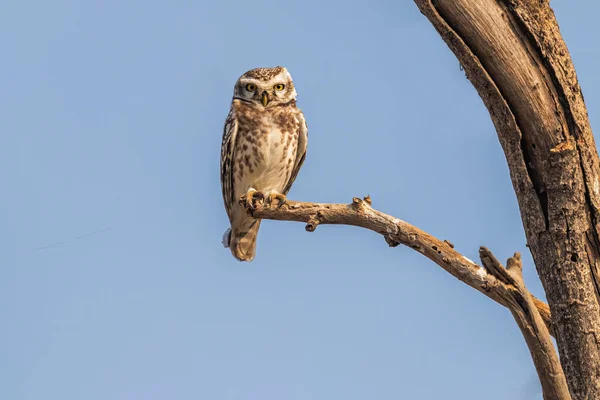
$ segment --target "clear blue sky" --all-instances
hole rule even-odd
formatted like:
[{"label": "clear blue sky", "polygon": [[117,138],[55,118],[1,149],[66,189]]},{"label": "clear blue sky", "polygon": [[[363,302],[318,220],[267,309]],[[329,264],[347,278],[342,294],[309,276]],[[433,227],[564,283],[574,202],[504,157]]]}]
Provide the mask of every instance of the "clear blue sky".
[{"label": "clear blue sky", "polygon": [[[371,195],[374,206],[450,241],[466,256],[476,260],[479,245],[486,244],[503,260],[517,250],[525,254],[527,284],[536,295],[543,295],[528,254],[516,202],[502,152],[488,114],[451,52],[411,1],[379,1],[356,5],[341,1],[65,1],[7,1],[1,8],[0,110],[2,186],[0,244],[0,398],[9,400],[204,399],[216,400],[447,399],[539,399],[539,387],[528,351],[510,313],[406,247],[388,248],[382,237],[352,227],[322,226],[309,235],[301,224],[266,221],[262,226],[255,262],[239,264],[219,242],[228,225],[219,187],[219,153],[223,124],[237,77],[253,67],[283,65],[292,73],[310,129],[308,157],[289,198],[325,202],[349,202],[353,196]],[[578,71],[593,126],[599,126],[600,93],[597,1],[552,2]]]}]

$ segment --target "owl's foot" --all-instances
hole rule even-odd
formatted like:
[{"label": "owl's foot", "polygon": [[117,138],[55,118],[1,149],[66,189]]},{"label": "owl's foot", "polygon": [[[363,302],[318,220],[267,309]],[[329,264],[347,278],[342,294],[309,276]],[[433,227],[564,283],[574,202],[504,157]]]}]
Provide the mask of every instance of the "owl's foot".
[{"label": "owl's foot", "polygon": [[281,207],[285,204],[287,200],[286,196],[280,193],[274,192],[272,192],[267,195],[267,203],[269,206],[273,206],[274,202],[275,199],[277,208]]},{"label": "owl's foot", "polygon": [[256,190],[252,188],[250,188],[247,193],[240,198],[239,203],[248,209],[253,210],[264,203],[265,197],[263,193]]}]

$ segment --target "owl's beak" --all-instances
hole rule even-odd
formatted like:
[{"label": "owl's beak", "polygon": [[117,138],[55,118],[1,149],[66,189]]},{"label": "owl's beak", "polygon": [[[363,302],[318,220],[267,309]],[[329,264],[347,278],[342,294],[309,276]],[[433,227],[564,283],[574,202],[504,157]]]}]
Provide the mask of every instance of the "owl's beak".
[{"label": "owl's beak", "polygon": [[267,92],[265,90],[262,94],[262,105],[266,107],[269,101]]}]

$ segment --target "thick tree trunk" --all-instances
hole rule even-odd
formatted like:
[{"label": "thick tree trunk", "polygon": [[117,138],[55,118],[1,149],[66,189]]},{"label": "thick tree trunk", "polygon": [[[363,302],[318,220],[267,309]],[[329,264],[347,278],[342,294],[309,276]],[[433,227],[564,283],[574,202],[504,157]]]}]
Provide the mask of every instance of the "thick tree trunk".
[{"label": "thick tree trunk", "polygon": [[576,400],[600,399],[600,202],[599,159],[575,71],[552,10],[546,0],[415,0],[422,13],[428,18],[460,61],[489,111],[505,153],[520,209],[527,240],[548,299],[561,361],[572,397]]}]

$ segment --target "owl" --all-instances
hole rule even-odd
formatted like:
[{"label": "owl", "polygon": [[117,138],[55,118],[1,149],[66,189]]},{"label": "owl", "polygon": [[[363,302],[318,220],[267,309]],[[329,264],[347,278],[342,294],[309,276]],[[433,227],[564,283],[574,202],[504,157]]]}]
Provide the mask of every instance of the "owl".
[{"label": "owl", "polygon": [[305,159],[308,135],[307,126],[302,112],[296,105],[296,91],[290,74],[283,66],[274,68],[257,68],[244,73],[235,84],[230,110],[225,122],[221,151],[220,167],[222,193],[225,207],[231,226],[223,235],[223,246],[229,247],[234,257],[241,261],[252,261],[255,257],[257,236],[261,221],[248,215],[240,200],[244,195],[247,203],[258,196],[264,196],[264,202],[271,203],[275,200],[282,205]]}]

